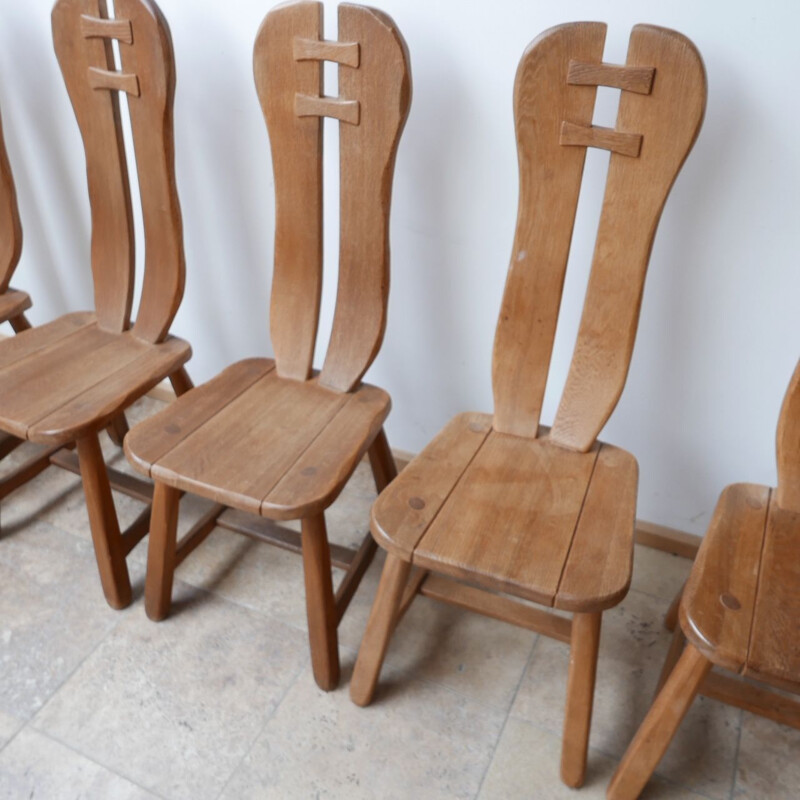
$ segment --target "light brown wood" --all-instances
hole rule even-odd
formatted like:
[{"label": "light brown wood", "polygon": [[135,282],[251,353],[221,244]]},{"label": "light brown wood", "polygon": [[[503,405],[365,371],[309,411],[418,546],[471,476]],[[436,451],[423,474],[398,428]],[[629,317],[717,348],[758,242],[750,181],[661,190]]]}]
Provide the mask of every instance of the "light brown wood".
[{"label": "light brown wood", "polygon": [[606,796],[611,800],[633,800],[639,796],[666,750],[683,718],[691,705],[700,686],[711,668],[711,662],[689,643],[628,748],[609,785]]},{"label": "light brown wood", "polygon": [[[690,40],[676,32],[653,26],[637,25],[632,31],[626,65],[653,67],[656,71],[650,95],[621,92],[616,129],[642,135],[642,147],[638,159],[612,153],[590,277],[574,354],[551,434],[554,441],[583,452],[590,447],[615,408],[624,387],[636,334],[645,276],[656,230],[667,196],[699,132],[706,106],[706,79],[702,59]],[[586,123],[566,117],[574,123]]]},{"label": "light brown wood", "polygon": [[177,563],[176,555],[177,531],[180,492],[162,483],[156,483],[152,508],[145,591],[145,609],[148,617],[155,621],[162,620],[169,614],[174,571]]},{"label": "light brown wood", "polygon": [[672,528],[643,520],[637,519],[636,524],[635,543],[692,560],[696,557],[699,548],[702,541],[702,537]]},{"label": "light brown wood", "polygon": [[593,706],[594,690],[602,617],[600,613],[579,613],[574,616],[572,623],[569,670],[568,674],[567,693],[561,761],[561,779],[567,785],[574,788],[582,786],[585,778],[589,736]]},{"label": "light brown wood", "polygon": [[295,37],[293,44],[293,56],[296,61],[311,60],[324,61],[330,61],[354,68],[360,67],[360,47],[358,42],[321,41],[313,39]]},{"label": "light brown wood", "polygon": [[[0,122],[0,304],[0,321],[4,321],[19,313],[11,298],[5,299],[10,295],[9,284],[20,259],[22,246],[22,230],[19,213],[15,186],[2,130],[2,122]],[[18,310],[23,311],[31,305],[29,297],[26,304]],[[10,307],[4,308],[7,302]]]},{"label": "light brown wood", "polygon": [[680,626],[676,625],[674,629],[669,648],[656,688],[656,696],[660,692],[684,650],[686,639]]},{"label": "light brown wood", "polygon": [[382,665],[395,624],[395,620],[411,567],[409,563],[389,553],[387,555],[378,590],[362,641],[350,685],[350,697],[358,706],[366,706],[372,701]]},{"label": "light brown wood", "polygon": [[329,117],[353,125],[358,125],[360,118],[360,106],[358,101],[345,100],[329,97],[314,97],[306,95],[299,94],[295,95],[295,114],[300,117],[308,116]]},{"label": "light brown wood", "polygon": [[776,499],[779,506],[800,513],[800,360],[797,365],[784,398],[777,429],[777,451],[778,483],[776,493]]},{"label": "light brown wood", "polygon": [[369,459],[374,478],[377,493],[379,494],[398,476],[398,470],[393,453],[389,445],[385,431],[382,427],[368,450]]},{"label": "light brown wood", "polygon": [[571,60],[569,66],[567,78],[567,83],[571,85],[605,86],[646,95],[651,92],[655,69],[651,67],[638,67],[627,65],[618,65],[606,63],[601,64]]},{"label": "light brown wood", "polygon": [[133,37],[131,21],[124,19],[106,19],[83,14],[81,17],[81,33],[84,38],[106,38],[115,39],[129,45],[133,43]]},{"label": "light brown wood", "polygon": [[593,126],[578,125],[564,120],[562,124],[559,140],[559,144],[566,146],[594,147],[631,157],[638,157],[641,149],[642,138],[640,134],[627,133],[600,126]]},{"label": "light brown wood", "polygon": [[102,69],[95,67],[90,67],[88,71],[88,81],[92,89],[99,90],[122,91],[133,97],[140,97],[140,92],[139,81],[137,75]]}]

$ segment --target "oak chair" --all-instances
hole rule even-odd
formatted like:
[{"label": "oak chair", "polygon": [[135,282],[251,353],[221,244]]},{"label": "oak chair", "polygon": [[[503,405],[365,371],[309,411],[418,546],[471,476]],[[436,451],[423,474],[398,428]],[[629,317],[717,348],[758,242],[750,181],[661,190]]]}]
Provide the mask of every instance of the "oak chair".
[{"label": "oak chair", "polygon": [[800,466],[800,365],[799,361],[783,402],[777,433],[778,486],[774,488],[751,484],[732,484],[722,492],[680,601],[679,618],[655,700],[612,779],[606,795],[614,800],[638,798],[667,748],[698,692],[800,729],[800,702],[764,687],[709,670],[715,666],[778,689],[800,694]]},{"label": "oak chair", "polygon": [[[121,534],[98,435],[105,426],[115,425],[118,439],[124,434],[124,409],[168,376],[179,393],[192,386],[182,366],[192,354],[189,344],[167,334],[182,297],[184,282],[182,227],[174,174],[172,110],[175,82],[173,53],[167,24],[153,0],[115,0],[115,19],[108,19],[105,0],[58,0],[51,12],[55,49],[83,138],[92,216],[91,266],[94,286],[95,312],[71,313],[0,343],[0,429],[15,437],[48,446],[53,464],[80,470],[103,591],[110,606],[121,609],[131,602],[131,588],[125,556],[149,530],[149,509],[145,510],[127,531]],[[118,93],[127,92],[142,202],[146,251],[142,295],[135,323],[131,319],[134,279],[134,241],[131,199]],[[145,501],[153,491],[136,479],[120,475],[121,488]],[[118,41],[121,71],[115,69],[112,40]],[[77,444],[78,459],[68,450]]]},{"label": "oak chair", "polygon": [[[372,533],[388,555],[351,682],[351,698],[361,706],[371,702],[391,634],[417,592],[571,643],[561,773],[564,783],[579,787],[584,778],[602,612],[625,597],[631,578],[638,467],[632,454],[596,440],[623,390],[634,343],[644,280],[655,231],[668,192],[699,131],[706,100],[705,72],[700,56],[690,41],[676,32],[647,25],[634,27],[625,66],[602,63],[606,26],[600,23],[572,23],[553,28],[536,39],[524,53],[516,77],[514,102],[520,173],[520,198],[515,240],[494,344],[493,367],[494,414],[467,413],[456,416],[379,497],[372,510]],[[587,146],[611,150],[604,204],[575,352],[552,429],[539,424]],[[615,130],[591,125],[597,85],[622,89]],[[508,596],[574,613],[571,621]]]},{"label": "oak chair", "polygon": [[[322,3],[298,2],[279,6],[268,14],[257,36],[254,53],[255,79],[269,133],[276,190],[276,226],[270,326],[275,359],[255,358],[239,362],[133,429],[124,442],[131,463],[155,481],[154,510],[149,545],[145,598],[147,615],[157,621],[169,614],[174,569],[216,524],[302,552],[313,675],[321,688],[334,689],[339,679],[337,626],[377,548],[368,533],[358,552],[328,544],[324,515],[367,452],[379,492],[397,473],[382,425],[390,410],[390,398],[383,390],[360,382],[380,347],[385,329],[389,274],[389,208],[396,150],[409,108],[411,89],[408,56],[404,41],[390,18],[370,8],[342,3],[338,10],[338,42],[322,39]],[[321,372],[311,370],[320,306],[322,269],[322,117],[340,121],[340,245],[338,291],[331,339]],[[178,503],[182,491],[197,493],[221,504],[176,543]],[[339,98],[323,97],[322,60],[339,63]],[[302,519],[301,536],[268,522],[287,519]],[[335,564],[348,570],[334,597],[331,549]]]}]

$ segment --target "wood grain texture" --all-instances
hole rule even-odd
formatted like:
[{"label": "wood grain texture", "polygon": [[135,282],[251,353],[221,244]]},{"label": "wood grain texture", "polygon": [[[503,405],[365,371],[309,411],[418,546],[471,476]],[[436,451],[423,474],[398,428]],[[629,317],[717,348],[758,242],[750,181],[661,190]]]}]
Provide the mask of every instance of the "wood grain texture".
[{"label": "wood grain texture", "polygon": [[81,33],[84,38],[106,38],[115,39],[129,45],[133,43],[133,37],[131,21],[124,19],[106,19],[83,14],[81,17]]},{"label": "wood grain texture", "polygon": [[293,41],[293,56],[295,60],[325,60],[355,68],[360,66],[360,47],[358,42],[323,41],[299,37],[295,37]]},{"label": "wood grain texture", "polygon": [[680,607],[680,622],[687,639],[701,652],[716,664],[737,672],[742,670],[747,660],[748,647],[758,586],[759,569],[770,496],[769,488],[749,484],[736,484],[726,488],[721,495],[684,591]]},{"label": "wood grain texture", "polygon": [[127,163],[120,119],[119,100],[116,93],[94,91],[87,78],[90,67],[114,71],[114,63],[110,40],[98,38],[83,39],[81,17],[85,15],[107,19],[108,14],[105,0],[58,0],[53,8],[52,23],[55,50],[83,139],[92,216],[91,258],[95,305],[99,327],[114,332],[121,332],[129,327],[133,295],[134,275],[134,245],[133,222]]},{"label": "wood grain texture", "polygon": [[706,106],[706,78],[702,59],[693,44],[679,33],[655,26],[637,25],[632,31],[626,65],[654,67],[656,74],[650,95],[621,92],[616,129],[642,135],[641,153],[635,160],[612,152],[590,278],[574,354],[551,434],[554,441],[576,450],[587,451],[615,408],[626,380],[637,329],[645,276],[655,233],[667,195],[699,132]]},{"label": "wood grain texture", "polygon": [[12,289],[8,289],[0,295],[0,321],[10,321],[13,329],[18,333],[31,327],[24,315],[23,312],[31,307],[32,303],[30,296],[25,292]]},{"label": "wood grain texture", "polygon": [[626,65],[618,65],[606,63],[595,63],[570,60],[567,82],[571,85],[605,86],[642,94],[649,94],[652,88],[655,69],[651,67],[638,67]]},{"label": "wood grain texture", "polygon": [[140,97],[140,88],[138,78],[135,74],[126,73],[94,67],[90,67],[88,71],[88,81],[92,89],[99,90],[122,91],[133,97]]},{"label": "wood grain texture", "polygon": [[638,134],[621,132],[614,129],[592,125],[588,126],[578,125],[564,120],[562,124],[559,140],[559,145],[568,146],[593,147],[603,149],[629,157],[638,157],[641,149],[642,136]]},{"label": "wood grain texture", "polygon": [[[2,124],[0,120],[0,303],[2,303],[8,291],[10,282],[20,258],[22,246],[22,229],[19,214],[16,191],[10,164],[7,154],[2,128]],[[19,299],[15,304],[12,300],[5,300],[5,308],[0,305],[0,320],[4,321],[30,306],[30,301],[26,307]],[[19,297],[24,293],[16,293]]]},{"label": "wood grain texture", "polygon": [[360,118],[360,105],[358,101],[329,97],[318,97],[301,94],[296,94],[295,99],[295,114],[300,117],[308,116],[329,117],[353,125],[358,125]]},{"label": "wood grain texture", "polygon": [[776,499],[779,506],[796,512],[800,511],[800,360],[798,362],[783,401],[777,429],[777,450],[778,484],[776,492]]},{"label": "wood grain texture", "polygon": [[340,126],[340,232],[338,292],[330,341],[320,377],[321,385],[347,392],[357,385],[379,351],[385,331],[389,284],[389,216],[396,153],[411,103],[410,62],[405,42],[391,18],[375,9],[344,3],[338,9],[338,35],[344,41],[357,41],[360,46],[360,63],[357,69],[342,67],[338,78],[341,99],[358,101],[360,105],[360,124]]},{"label": "wood grain texture", "polygon": [[293,49],[295,38],[318,40],[322,33],[322,5],[316,1],[281,5],[268,13],[257,35],[254,51],[254,71],[256,86],[269,133],[275,189],[275,242],[270,314],[270,333],[278,373],[281,377],[305,380],[310,376],[318,326],[322,281],[322,119],[318,117],[298,117],[295,113],[295,94],[321,96],[323,87],[321,62],[309,60],[295,61]]},{"label": "wood grain texture", "polygon": [[585,149],[561,147],[559,141],[562,120],[585,125],[591,124],[597,88],[591,86],[567,87],[567,77],[571,59],[600,62],[607,28],[599,22],[561,25],[542,34],[526,49],[518,68],[514,90],[514,106],[520,187],[516,232],[494,343],[493,363],[494,427],[498,432],[536,438],[538,429],[585,159]]}]

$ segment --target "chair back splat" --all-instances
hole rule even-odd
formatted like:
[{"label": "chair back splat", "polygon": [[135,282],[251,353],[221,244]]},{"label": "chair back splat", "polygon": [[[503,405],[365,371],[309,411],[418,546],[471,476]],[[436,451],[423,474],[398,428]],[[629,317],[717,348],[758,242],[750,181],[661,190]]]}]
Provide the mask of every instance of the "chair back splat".
[{"label": "chair back splat", "polygon": [[[331,340],[318,382],[325,387],[346,393],[357,386],[380,348],[385,330],[389,279],[389,212],[395,156],[412,97],[407,47],[390,18],[375,9],[342,3],[338,10],[338,41],[323,40],[321,2],[303,2],[280,6],[268,14],[258,34],[254,56],[255,79],[270,137],[276,193],[276,230],[270,332],[279,376],[303,381],[310,377],[317,334],[322,284],[322,160],[323,156],[322,117],[332,117],[340,122],[340,242],[338,291]],[[324,97],[322,63],[325,59],[339,64],[339,98]]]},{"label": "chair back splat", "polygon": [[[183,296],[185,274],[181,216],[174,175],[173,101],[175,86],[174,60],[169,30],[158,8],[148,0],[115,0],[115,19],[109,19],[105,0],[57,0],[52,16],[55,49],[84,141],[92,216],[91,260],[98,327],[119,333],[130,328],[134,281],[134,244],[132,204],[117,92],[126,92],[138,172],[145,237],[145,266],[142,295],[132,332],[136,337],[155,344],[164,340]],[[112,43],[118,41],[121,70],[116,70]]]},{"label": "chair back splat", "polygon": [[[552,28],[534,41],[524,55],[517,74],[514,96],[520,179],[520,196],[515,241],[495,340],[493,361],[494,427],[499,432],[532,438],[537,436],[559,311],[587,146],[611,150],[605,193],[590,276],[574,355],[549,439],[572,450],[587,451],[614,410],[626,380],[636,334],[644,280],[655,232],[667,195],[698,134],[705,110],[706,80],[702,59],[692,43],[679,33],[650,25],[634,26],[624,67],[602,63],[606,26],[601,23],[573,23]],[[622,90],[615,130],[591,125],[598,85]]]},{"label": "chair back splat", "polygon": [[22,231],[18,209],[16,193],[10,165],[5,147],[1,123],[0,126],[0,293],[5,292],[8,288],[12,276],[20,259],[22,244]]}]

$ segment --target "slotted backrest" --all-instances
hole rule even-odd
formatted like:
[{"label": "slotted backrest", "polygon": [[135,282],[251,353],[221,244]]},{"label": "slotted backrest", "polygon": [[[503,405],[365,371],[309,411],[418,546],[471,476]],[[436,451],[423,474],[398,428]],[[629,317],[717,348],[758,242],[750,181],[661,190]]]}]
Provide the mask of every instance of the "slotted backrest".
[{"label": "slotted backrest", "polygon": [[[404,40],[389,17],[375,9],[343,3],[338,10],[338,41],[324,41],[321,2],[296,2],[279,6],[268,14],[258,34],[254,51],[254,75],[269,134],[275,182],[276,224],[270,331],[278,372],[280,376],[304,381],[310,376],[318,326],[323,270],[322,239],[322,118],[327,116],[340,121],[340,237],[338,290],[331,337],[319,380],[321,384],[341,392],[355,388],[381,347],[386,321],[389,278],[389,214],[395,155],[410,103],[411,86],[408,55]],[[322,63],[325,59],[339,64],[339,98],[324,97]]]},{"label": "slotted backrest", "polygon": [[[84,141],[92,218],[92,269],[98,325],[107,330],[121,332],[130,326],[134,281],[134,240],[131,196],[121,121],[118,91],[127,95],[141,199],[145,239],[145,266],[141,299],[133,328],[134,336],[155,343],[165,338],[183,295],[185,272],[181,216],[174,174],[173,108],[175,73],[171,38],[166,21],[153,0],[114,0],[114,18],[109,20],[106,0],[57,0],[51,17],[56,52]],[[118,41],[121,69],[115,69],[112,41]]]},{"label": "slotted backrest", "polygon": [[778,472],[777,503],[782,508],[800,512],[800,360],[798,362],[783,401],[777,431],[777,458]]},{"label": "slotted backrest", "polygon": [[22,243],[22,231],[21,227],[14,182],[4,142],[1,121],[0,123],[0,292],[4,292],[8,289],[9,283],[20,258]]},{"label": "slotted backrest", "polygon": [[[604,198],[592,264],[576,346],[550,438],[564,447],[586,452],[615,408],[627,377],[637,326],[645,275],[655,232],[667,195],[698,134],[705,109],[706,83],[702,59],[693,44],[678,32],[647,25],[637,25],[632,32],[625,66],[602,63],[606,26],[600,23],[572,23],[553,28],[536,39],[524,54],[517,73],[514,98],[520,181],[520,196],[514,245],[495,340],[493,360],[494,428],[500,432],[536,438],[549,369],[587,146],[611,150]],[[621,89],[616,128],[609,129],[591,125],[597,85]]]}]

